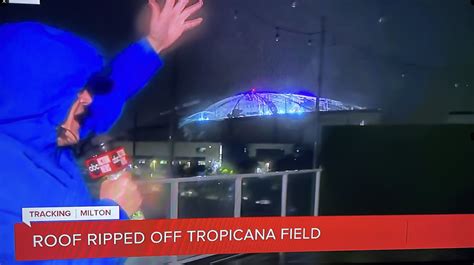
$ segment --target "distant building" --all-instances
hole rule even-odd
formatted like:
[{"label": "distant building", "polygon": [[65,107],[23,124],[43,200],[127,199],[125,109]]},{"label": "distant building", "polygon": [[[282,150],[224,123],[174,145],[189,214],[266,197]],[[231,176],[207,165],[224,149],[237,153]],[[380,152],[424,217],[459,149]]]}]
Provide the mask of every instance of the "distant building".
[{"label": "distant building", "polygon": [[[210,106],[204,110],[189,116],[182,120],[180,124],[181,127],[192,123],[207,121],[220,121],[228,119],[280,115],[287,115],[289,114],[298,115],[315,112],[318,102],[318,97],[311,95],[303,94],[270,92],[251,90],[222,100]],[[339,101],[325,98],[320,98],[319,103],[319,108],[321,112],[347,111],[356,110],[362,110],[366,108],[349,104],[345,104]]]},{"label": "distant building", "polygon": [[[202,111],[182,119],[174,141],[160,139],[132,142],[121,142],[135,158],[137,163],[156,168],[167,168],[173,159],[175,165],[180,165],[185,167],[200,166],[211,168],[226,166],[231,168],[248,167],[247,171],[266,171],[275,169],[275,162],[291,156],[312,155],[317,129],[316,97],[307,95],[249,91],[245,93],[219,101]],[[379,124],[381,120],[381,112],[377,110],[370,110],[360,106],[352,105],[329,99],[322,98],[320,102],[320,120],[321,126],[330,125],[350,125],[361,126]]]},{"label": "distant building", "polygon": [[446,123],[451,124],[474,124],[474,112],[472,111],[459,111],[455,112],[450,112],[447,118]]}]

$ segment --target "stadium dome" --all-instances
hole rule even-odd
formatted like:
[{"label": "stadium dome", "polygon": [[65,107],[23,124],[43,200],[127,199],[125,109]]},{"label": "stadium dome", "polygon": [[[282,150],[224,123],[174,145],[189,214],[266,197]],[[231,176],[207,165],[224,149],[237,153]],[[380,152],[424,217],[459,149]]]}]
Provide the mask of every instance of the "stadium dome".
[{"label": "stadium dome", "polygon": [[[203,111],[196,113],[185,118],[181,121],[180,126],[184,126],[191,123],[202,121],[216,121],[234,118],[275,115],[284,114],[301,114],[315,111],[316,105],[317,97],[308,95],[287,93],[267,92],[263,92],[253,90],[231,97],[222,100],[210,106]],[[354,105],[345,104],[339,101],[325,98],[320,98],[320,110],[325,112],[332,111],[337,111],[360,110],[365,108]]]}]

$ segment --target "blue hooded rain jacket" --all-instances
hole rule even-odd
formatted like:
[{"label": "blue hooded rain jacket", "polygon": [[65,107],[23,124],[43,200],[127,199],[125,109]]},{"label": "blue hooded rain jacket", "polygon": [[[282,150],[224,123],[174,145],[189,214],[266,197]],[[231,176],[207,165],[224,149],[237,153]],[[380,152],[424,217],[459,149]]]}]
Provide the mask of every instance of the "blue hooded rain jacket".
[{"label": "blue hooded rain jacket", "polygon": [[[92,76],[104,68],[103,59],[91,45],[70,33],[35,22],[5,24],[0,26],[0,264],[16,264],[14,253],[14,224],[21,222],[22,208],[33,207],[60,207],[114,205],[112,201],[99,201],[92,198],[86,186],[79,165],[75,162],[71,148],[59,148],[56,143],[57,139],[57,127],[63,123],[73,102],[77,99],[77,95],[86,85]],[[82,138],[92,132],[105,133],[119,117],[126,101],[144,87],[162,65],[162,61],[145,39],[131,45],[120,54],[107,66],[109,79],[113,82],[112,92],[104,95],[96,95],[90,109],[91,116],[85,120],[81,130]],[[31,262],[22,264],[115,264],[118,260],[110,259],[79,260]]]}]

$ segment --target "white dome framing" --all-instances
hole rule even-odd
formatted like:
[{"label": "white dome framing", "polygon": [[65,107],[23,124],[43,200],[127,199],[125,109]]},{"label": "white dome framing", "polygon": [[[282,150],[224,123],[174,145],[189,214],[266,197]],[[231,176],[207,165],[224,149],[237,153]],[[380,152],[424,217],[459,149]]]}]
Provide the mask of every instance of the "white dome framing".
[{"label": "white dome framing", "polygon": [[[291,114],[302,114],[315,111],[317,98],[318,97],[305,95],[288,93],[266,92],[261,92],[252,90],[235,96],[226,98],[210,106],[203,111],[190,115],[181,121],[180,127],[192,123],[202,121],[216,121],[234,118]],[[320,103],[320,111],[326,112],[331,111],[341,111],[360,110],[365,108],[359,106],[347,104],[334,100],[325,98],[321,98]]]}]

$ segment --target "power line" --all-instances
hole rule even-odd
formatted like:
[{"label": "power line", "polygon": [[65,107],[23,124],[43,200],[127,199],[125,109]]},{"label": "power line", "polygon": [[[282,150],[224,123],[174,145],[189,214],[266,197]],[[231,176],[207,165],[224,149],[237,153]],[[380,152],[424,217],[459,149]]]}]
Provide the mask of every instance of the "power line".
[{"label": "power line", "polygon": [[[399,56],[394,55],[382,54],[369,47],[365,47],[355,44],[351,41],[344,41],[342,42],[336,42],[328,46],[330,47],[339,46],[346,46],[353,49],[367,58],[378,60],[376,59],[382,60],[389,64],[396,66],[403,69],[411,69],[415,68],[438,71],[442,70],[466,68],[474,68],[474,64],[461,64],[441,66],[423,64],[412,62],[403,61]],[[321,30],[317,30],[307,31],[289,27],[280,23],[273,22],[270,20],[256,13],[251,8],[245,7],[243,8],[245,13],[250,17],[275,31],[275,41],[277,42],[281,41],[282,33],[287,33],[307,37],[307,42],[308,46],[313,46],[314,42],[312,37],[317,36],[321,36]],[[333,32],[326,32],[327,38],[341,39],[340,36],[336,36]],[[236,21],[241,13],[236,8],[234,11],[234,18]]]}]

